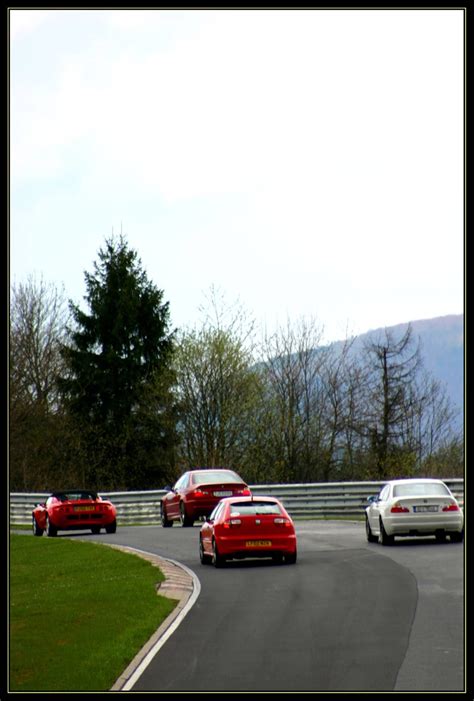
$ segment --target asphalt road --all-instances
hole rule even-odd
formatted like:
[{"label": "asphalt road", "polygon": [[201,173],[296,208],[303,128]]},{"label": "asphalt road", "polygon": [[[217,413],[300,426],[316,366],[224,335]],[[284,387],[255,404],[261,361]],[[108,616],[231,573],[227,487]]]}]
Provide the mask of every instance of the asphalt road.
[{"label": "asphalt road", "polygon": [[265,561],[235,561],[221,569],[200,565],[198,554],[199,525],[193,528],[119,527],[115,535],[84,536],[94,540],[131,546],[182,562],[198,574],[202,591],[191,611],[138,679],[132,691],[419,691],[464,691],[464,544],[438,543],[433,539],[398,539],[391,548],[367,543],[363,523],[336,521],[297,521],[298,557],[297,565],[280,565]]}]

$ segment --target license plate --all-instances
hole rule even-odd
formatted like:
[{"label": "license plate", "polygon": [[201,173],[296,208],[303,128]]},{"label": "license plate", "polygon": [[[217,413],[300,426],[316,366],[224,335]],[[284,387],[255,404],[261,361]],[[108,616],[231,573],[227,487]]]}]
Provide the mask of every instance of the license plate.
[{"label": "license plate", "polygon": [[436,505],[432,505],[430,506],[414,506],[414,512],[437,512],[438,510],[438,506]]},{"label": "license plate", "polygon": [[89,512],[95,511],[95,506],[91,505],[92,506],[78,506],[74,507],[74,511]]},{"label": "license plate", "polygon": [[246,547],[271,547],[272,543],[272,541],[266,540],[255,540],[253,541],[246,541]]},{"label": "license plate", "polygon": [[232,496],[232,491],[216,491],[215,493],[214,491],[214,496],[221,497],[225,497]]}]

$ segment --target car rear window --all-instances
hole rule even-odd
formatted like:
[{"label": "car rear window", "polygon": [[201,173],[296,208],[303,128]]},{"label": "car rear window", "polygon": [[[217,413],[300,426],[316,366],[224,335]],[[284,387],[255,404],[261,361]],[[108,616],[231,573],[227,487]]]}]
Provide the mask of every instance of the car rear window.
[{"label": "car rear window", "polygon": [[81,500],[86,499],[84,500],[90,499],[94,500],[98,497],[95,493],[83,491],[76,492],[58,493],[54,495],[61,501],[72,501]]},{"label": "car rear window", "polygon": [[394,485],[393,493],[393,497],[427,496],[441,495],[444,496],[449,495],[449,491],[445,485],[441,483],[416,483],[412,484]]},{"label": "car rear window", "polygon": [[253,515],[276,514],[280,515],[283,513],[279,505],[276,503],[252,501],[250,502],[242,502],[231,504],[231,515]]},{"label": "car rear window", "polygon": [[194,484],[229,483],[243,483],[243,481],[236,473],[232,472],[227,472],[209,471],[204,473],[199,473],[193,474],[192,479]]}]

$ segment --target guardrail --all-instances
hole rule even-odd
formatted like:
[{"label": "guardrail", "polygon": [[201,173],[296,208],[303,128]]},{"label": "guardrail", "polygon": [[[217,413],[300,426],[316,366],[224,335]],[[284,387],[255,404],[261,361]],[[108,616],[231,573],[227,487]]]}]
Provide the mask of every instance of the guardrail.
[{"label": "guardrail", "polygon": [[[292,517],[301,518],[361,517],[367,504],[367,497],[378,494],[385,481],[356,482],[250,485],[253,494],[274,496],[280,499]],[[160,522],[160,500],[166,492],[162,490],[123,492],[100,492],[101,496],[109,498],[117,508],[117,520],[119,525],[137,524],[142,525],[152,525]],[[50,493],[10,493],[10,525],[31,525],[32,511],[37,503],[45,501]],[[464,480],[460,478],[444,480],[462,506],[464,505]]]}]

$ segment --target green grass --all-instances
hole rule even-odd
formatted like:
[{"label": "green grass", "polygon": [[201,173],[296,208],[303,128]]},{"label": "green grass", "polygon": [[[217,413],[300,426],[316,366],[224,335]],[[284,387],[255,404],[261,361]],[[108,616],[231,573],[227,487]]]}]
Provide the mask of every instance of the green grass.
[{"label": "green grass", "polygon": [[98,544],[66,539],[37,538],[23,535],[10,534],[10,691],[107,691],[139,650],[174,608],[177,601],[156,595],[156,583],[164,579],[161,571],[142,558]]}]

